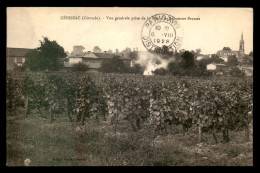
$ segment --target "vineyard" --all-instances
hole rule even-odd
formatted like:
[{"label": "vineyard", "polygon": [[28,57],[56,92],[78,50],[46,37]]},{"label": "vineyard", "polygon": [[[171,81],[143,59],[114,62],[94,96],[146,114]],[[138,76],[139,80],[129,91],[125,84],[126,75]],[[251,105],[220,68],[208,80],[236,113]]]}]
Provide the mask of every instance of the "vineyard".
[{"label": "vineyard", "polygon": [[[41,118],[45,119],[51,124],[58,120],[61,114],[68,119],[71,124],[76,124],[76,130],[79,131],[89,124],[88,122],[93,120],[98,123],[109,122],[108,126],[112,128],[115,134],[120,131],[120,127],[123,123],[130,129],[129,134],[141,134],[144,130],[154,138],[157,136],[166,136],[171,134],[172,130],[181,127],[180,134],[185,135],[191,131],[196,133],[195,137],[198,144],[203,143],[205,137],[210,137],[203,134],[210,134],[215,144],[224,143],[228,143],[232,140],[230,136],[230,132],[244,131],[244,142],[250,142],[250,129],[253,119],[253,83],[251,79],[237,79],[231,80],[205,79],[185,77],[180,78],[171,76],[147,76],[127,74],[95,74],[83,73],[39,72],[30,72],[25,74],[20,74],[8,73],[6,79],[6,91],[7,111],[12,113],[16,112],[19,107],[25,108],[25,117],[29,118],[36,114]],[[218,138],[221,133],[222,139]]]}]

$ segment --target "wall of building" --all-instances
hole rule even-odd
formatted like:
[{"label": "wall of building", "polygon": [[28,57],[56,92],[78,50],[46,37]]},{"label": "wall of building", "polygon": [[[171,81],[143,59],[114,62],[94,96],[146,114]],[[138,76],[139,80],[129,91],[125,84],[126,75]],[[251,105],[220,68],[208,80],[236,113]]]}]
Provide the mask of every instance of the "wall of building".
[{"label": "wall of building", "polygon": [[239,53],[238,51],[218,51],[217,55],[220,56],[233,56],[234,55],[238,57]]},{"label": "wall of building", "polygon": [[69,63],[73,63],[71,64],[76,63],[74,64],[81,62],[82,62],[82,58],[69,58]]},{"label": "wall of building", "polygon": [[89,61],[87,60],[83,62],[85,64],[89,66],[89,68],[100,68],[101,66],[102,61],[90,61],[92,60]]},{"label": "wall of building", "polygon": [[22,66],[25,62],[26,58],[24,57],[7,57],[7,59],[6,66],[7,70],[13,70],[14,69],[14,65],[17,64],[18,66]]},{"label": "wall of building", "polygon": [[212,64],[208,64],[207,66],[207,70],[216,70],[216,65]]},{"label": "wall of building", "polygon": [[14,58],[12,57],[7,57],[6,66],[7,70],[13,70],[15,62],[14,63]]}]

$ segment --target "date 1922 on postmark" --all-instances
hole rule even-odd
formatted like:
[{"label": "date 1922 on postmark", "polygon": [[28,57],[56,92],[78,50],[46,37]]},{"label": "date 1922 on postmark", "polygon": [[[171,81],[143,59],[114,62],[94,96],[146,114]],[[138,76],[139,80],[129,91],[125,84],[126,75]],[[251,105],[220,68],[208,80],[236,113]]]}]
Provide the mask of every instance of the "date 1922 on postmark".
[{"label": "date 1922 on postmark", "polygon": [[147,19],[143,26],[141,39],[143,44],[149,52],[155,52],[156,48],[163,48],[163,46],[167,46],[170,51],[174,51],[179,49],[182,44],[182,33],[180,25],[174,17],[168,14],[157,14]]}]

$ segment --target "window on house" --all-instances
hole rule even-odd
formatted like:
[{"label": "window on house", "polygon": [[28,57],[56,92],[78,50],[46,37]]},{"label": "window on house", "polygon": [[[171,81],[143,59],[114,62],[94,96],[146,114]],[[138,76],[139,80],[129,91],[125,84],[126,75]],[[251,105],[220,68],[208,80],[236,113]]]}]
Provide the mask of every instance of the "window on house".
[{"label": "window on house", "polygon": [[23,58],[21,57],[17,57],[16,59],[16,63],[23,63]]}]

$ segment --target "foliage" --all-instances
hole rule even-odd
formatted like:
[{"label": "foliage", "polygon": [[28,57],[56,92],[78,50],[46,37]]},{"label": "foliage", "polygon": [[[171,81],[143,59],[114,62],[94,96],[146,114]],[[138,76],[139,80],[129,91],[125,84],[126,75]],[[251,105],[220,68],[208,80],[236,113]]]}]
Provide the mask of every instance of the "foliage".
[{"label": "foliage", "polygon": [[211,57],[209,63],[224,63],[225,61],[217,55],[215,54],[211,55]]},{"label": "foliage", "polygon": [[128,72],[128,68],[125,65],[122,59],[121,60],[119,56],[114,56],[113,58],[104,60],[101,64],[100,71],[104,73],[124,73]]},{"label": "foliage", "polygon": [[89,70],[89,66],[81,62],[79,62],[79,63],[74,65],[73,70],[77,72],[85,72]]},{"label": "foliage", "polygon": [[130,59],[131,57],[131,60],[137,60],[138,58],[138,52],[134,51],[136,52],[130,52],[129,55]]},{"label": "foliage", "polygon": [[[105,102],[98,96],[102,95],[100,88],[96,87],[89,77],[81,75],[77,77],[73,75],[64,75],[58,74],[46,73],[40,72],[42,73],[30,73],[24,78],[24,82],[25,86],[22,90],[18,89],[25,94],[22,96],[27,98],[27,105],[28,109],[26,114],[29,115],[32,109],[36,109],[40,114],[40,116],[47,118],[46,114],[43,114],[43,111],[48,111],[52,122],[54,121],[54,117],[56,113],[62,112],[66,112],[66,114],[71,121],[73,121],[72,115],[77,114],[77,121],[81,120],[83,124],[86,116],[94,116],[98,119],[97,115],[100,115],[103,119],[105,115]],[[12,86],[9,81],[8,86]],[[92,107],[92,109],[89,108]]]},{"label": "foliage", "polygon": [[27,67],[27,62],[25,62],[22,66],[18,66],[15,62],[14,65],[14,71],[21,72],[22,72],[26,71]]},{"label": "foliage", "polygon": [[145,69],[144,70],[144,66],[143,68],[140,64],[134,64],[134,66],[132,67],[130,67],[129,71],[130,73],[143,74]]},{"label": "foliage", "polygon": [[181,69],[179,65],[179,63],[178,63],[174,61],[175,62],[170,62],[167,67],[168,71],[174,76],[176,76],[180,74],[181,74],[181,70],[180,72]]},{"label": "foliage", "polygon": [[188,51],[182,52],[180,56],[181,58],[180,62],[176,61],[171,62],[169,63],[167,68],[170,74],[175,75],[185,76],[189,76],[194,74],[193,71],[197,69],[194,68],[196,68],[194,56],[195,55]]},{"label": "foliage", "polygon": [[102,93],[102,92],[101,88],[97,87],[90,78],[89,76],[81,76],[77,82],[76,100],[75,109],[77,113],[77,121],[81,120],[81,124],[84,125],[85,118],[88,117],[92,117],[98,120],[98,116],[101,116],[104,120],[107,113],[107,106],[104,99],[106,94]]},{"label": "foliage", "polygon": [[227,65],[232,66],[237,66],[239,63],[237,57],[234,55],[230,56],[229,55]]},{"label": "foliage", "polygon": [[102,52],[102,51],[99,46],[95,46],[93,49],[93,52]]},{"label": "foliage", "polygon": [[46,37],[44,37],[42,42],[41,40],[40,43],[40,47],[39,47],[28,52],[27,55],[26,54],[29,69],[33,71],[41,71],[43,70],[56,71],[62,68],[63,66],[63,61],[66,56],[66,54],[63,48],[55,41],[51,41]]},{"label": "foliage", "polygon": [[188,51],[186,51],[181,55],[182,59],[182,62],[181,60],[180,67],[182,68],[188,72],[194,68],[195,66],[195,64],[194,55]]},{"label": "foliage", "polygon": [[245,72],[241,71],[238,67],[233,67],[230,71],[230,75],[236,77],[241,77],[245,76]]},{"label": "foliage", "polygon": [[[248,127],[253,117],[252,111],[253,105],[252,95],[253,91],[252,81],[244,79],[238,80],[209,80],[183,77],[182,78],[158,76],[150,77],[145,77],[141,75],[119,74],[94,74],[90,76],[86,74],[81,74],[76,77],[72,74],[38,73],[28,73],[24,79],[15,79],[12,74],[8,74],[7,83],[7,105],[16,106],[12,104],[20,99],[24,101],[24,97],[31,101],[28,105],[35,105],[31,108],[40,110],[43,108],[48,110],[52,121],[54,120],[54,114],[60,110],[66,112],[71,121],[73,121],[72,115],[77,115],[77,119],[83,125],[86,117],[98,119],[100,117],[105,120],[106,114],[115,126],[121,121],[127,121],[134,131],[138,131],[143,128],[147,128],[151,129],[151,133],[158,132],[167,134],[167,127],[182,124],[184,134],[190,127],[199,128],[203,128],[204,131],[222,131],[224,141],[229,142],[229,130],[237,130],[243,127]],[[18,86],[16,80],[21,81]]]},{"label": "foliage", "polygon": [[194,58],[200,51],[200,49],[196,49],[196,53],[195,51],[185,51],[180,53],[176,53],[175,56],[175,58],[176,60],[169,63],[167,67],[167,71],[169,71],[169,73],[175,76],[212,76],[212,72],[207,71],[207,65],[211,63],[223,63],[224,61],[223,59],[219,58],[219,56],[215,54],[212,55],[211,58],[206,58],[199,60],[195,60],[195,58]]},{"label": "foliage", "polygon": [[[192,126],[202,127],[209,130],[223,131],[223,137],[226,142],[229,140],[228,135],[228,130],[233,130],[249,124],[252,117],[252,113],[249,118],[247,118],[252,106],[252,100],[248,99],[252,97],[252,87],[246,82],[237,83],[233,82],[213,82],[209,81],[185,80],[153,80],[149,78],[124,79],[114,75],[112,76],[108,76],[101,78],[95,75],[95,80],[100,81],[99,83],[105,88],[105,93],[108,93],[108,105],[109,115],[113,117],[117,120],[128,120],[135,131],[138,129],[142,128],[142,124],[145,126],[152,126],[154,130],[164,131],[167,132],[167,125],[176,124],[181,124],[185,132],[186,130]],[[244,112],[237,108],[243,104]],[[239,97],[248,98],[244,101],[239,100]]]},{"label": "foliage", "polygon": [[[21,106],[25,106],[25,88],[24,81],[22,78],[16,77],[18,76],[12,73],[7,73],[6,80],[6,106],[7,110],[14,111],[16,111],[17,107]],[[14,73],[16,73],[15,71]]]}]

